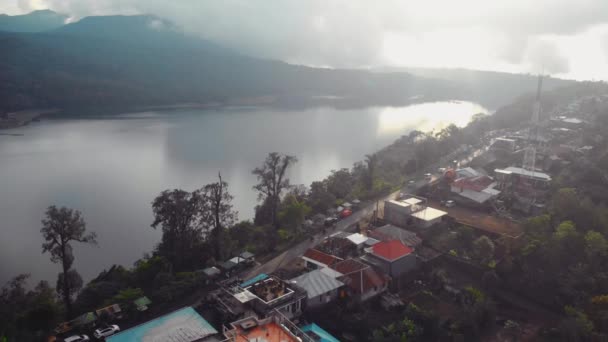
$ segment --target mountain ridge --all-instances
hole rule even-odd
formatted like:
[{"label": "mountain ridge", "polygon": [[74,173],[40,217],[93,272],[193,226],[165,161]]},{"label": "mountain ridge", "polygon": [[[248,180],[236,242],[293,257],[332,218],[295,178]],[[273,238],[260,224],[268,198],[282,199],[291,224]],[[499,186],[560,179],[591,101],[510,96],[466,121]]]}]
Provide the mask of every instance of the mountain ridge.
[{"label": "mountain ridge", "polygon": [[59,108],[73,112],[126,110],[144,106],[165,106],[180,103],[232,103],[239,100],[263,97],[272,98],[275,105],[298,107],[312,105],[349,106],[369,106],[404,105],[412,102],[412,98],[429,101],[447,99],[470,100],[495,108],[532,89],[535,82],[510,82],[509,87],[519,87],[503,93],[499,90],[489,89],[488,84],[500,85],[501,75],[497,80],[468,83],[457,77],[443,78],[436,74],[430,77],[402,71],[389,73],[352,69],[321,69],[247,56],[195,36],[183,33],[175,24],[155,16],[140,15],[136,16],[105,16],[89,17],[42,32],[0,32],[0,44],[11,48],[0,50],[0,112],[34,108]]}]

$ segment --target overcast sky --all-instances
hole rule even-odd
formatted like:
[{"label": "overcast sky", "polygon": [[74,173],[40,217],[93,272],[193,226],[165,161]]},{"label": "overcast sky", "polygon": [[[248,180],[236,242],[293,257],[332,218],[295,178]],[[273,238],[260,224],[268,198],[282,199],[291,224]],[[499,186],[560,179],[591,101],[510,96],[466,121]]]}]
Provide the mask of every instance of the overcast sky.
[{"label": "overcast sky", "polygon": [[289,62],[316,66],[337,67],[421,66],[426,67],[458,67],[515,72],[537,72],[542,68],[548,73],[566,78],[608,80],[608,0],[325,0],[54,0],[0,0],[0,13],[21,14],[37,9],[49,9],[69,15],[74,19],[91,15],[126,14],[152,14],[169,19],[188,31],[251,55],[274,58]]}]

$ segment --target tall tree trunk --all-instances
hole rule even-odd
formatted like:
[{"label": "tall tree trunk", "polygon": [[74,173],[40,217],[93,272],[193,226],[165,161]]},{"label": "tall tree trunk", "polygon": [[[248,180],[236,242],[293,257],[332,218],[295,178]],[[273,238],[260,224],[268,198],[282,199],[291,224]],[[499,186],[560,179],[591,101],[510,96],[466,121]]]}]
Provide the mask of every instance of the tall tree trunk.
[{"label": "tall tree trunk", "polygon": [[277,218],[278,204],[278,196],[275,195],[272,200],[272,223],[276,231],[277,230],[279,229],[279,223]]},{"label": "tall tree trunk", "polygon": [[222,180],[221,173],[218,172],[218,176],[219,180],[217,192],[215,193],[214,204],[215,227],[214,228],[215,250],[215,256],[216,261],[220,261],[222,258],[222,230],[220,216],[221,205],[223,193],[223,184]]},{"label": "tall tree trunk", "polygon": [[62,257],[63,281],[63,299],[66,310],[66,317],[68,320],[72,318],[72,305],[70,295],[70,286],[68,280],[68,273],[70,266],[67,261],[65,254],[66,250],[65,249],[65,245],[62,245],[62,251],[63,259]]}]

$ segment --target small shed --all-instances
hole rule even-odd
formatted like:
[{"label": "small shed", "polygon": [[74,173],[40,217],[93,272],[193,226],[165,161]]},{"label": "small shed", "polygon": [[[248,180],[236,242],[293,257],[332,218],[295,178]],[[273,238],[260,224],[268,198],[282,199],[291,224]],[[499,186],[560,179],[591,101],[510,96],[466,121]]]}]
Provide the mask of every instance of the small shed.
[{"label": "small shed", "polygon": [[209,267],[202,270],[202,272],[204,276],[206,284],[208,284],[214,279],[218,277],[221,273],[221,272],[217,267],[213,266],[211,267]]},{"label": "small shed", "polygon": [[246,251],[245,251],[240,254],[240,256],[241,258],[246,260],[247,261],[254,261],[255,259],[255,255],[253,253]]},{"label": "small shed", "polygon": [[218,265],[219,267],[228,278],[235,269],[237,265],[238,264],[230,260],[223,262]]},{"label": "small shed", "polygon": [[133,302],[136,307],[138,311],[145,311],[149,308],[148,307],[152,302],[148,297],[144,296],[133,301]]}]

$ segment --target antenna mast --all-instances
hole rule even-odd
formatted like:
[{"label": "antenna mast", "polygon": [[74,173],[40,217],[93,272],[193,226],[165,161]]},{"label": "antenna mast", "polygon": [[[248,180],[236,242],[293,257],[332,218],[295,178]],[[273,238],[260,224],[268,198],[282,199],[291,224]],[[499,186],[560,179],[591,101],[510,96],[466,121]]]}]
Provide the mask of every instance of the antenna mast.
[{"label": "antenna mast", "polygon": [[541,109],[540,98],[542,87],[542,75],[539,73],[538,82],[535,103],[534,108],[531,119],[530,126],[528,130],[527,145],[524,151],[523,168],[526,170],[534,172],[535,171],[536,153],[536,149],[538,142],[538,138],[540,115]]}]

